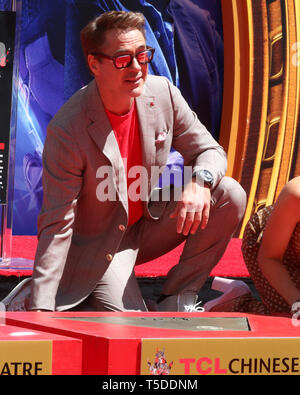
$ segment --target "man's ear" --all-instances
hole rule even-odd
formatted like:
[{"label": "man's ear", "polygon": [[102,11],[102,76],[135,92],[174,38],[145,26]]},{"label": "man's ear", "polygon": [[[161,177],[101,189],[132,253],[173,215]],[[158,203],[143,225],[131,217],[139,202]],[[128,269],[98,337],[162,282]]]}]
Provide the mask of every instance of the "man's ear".
[{"label": "man's ear", "polygon": [[88,65],[92,74],[97,75],[99,72],[99,63],[95,57],[95,56],[92,55],[90,53],[88,56],[87,62],[88,60]]}]

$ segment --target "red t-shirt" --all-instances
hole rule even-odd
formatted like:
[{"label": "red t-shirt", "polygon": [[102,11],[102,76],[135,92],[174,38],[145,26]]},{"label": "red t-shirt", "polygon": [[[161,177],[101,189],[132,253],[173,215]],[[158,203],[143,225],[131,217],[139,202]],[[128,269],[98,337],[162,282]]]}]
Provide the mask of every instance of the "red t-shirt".
[{"label": "red t-shirt", "polygon": [[[106,109],[105,110],[111,124],[117,140],[127,176],[127,191],[129,188],[131,183],[137,179],[128,177],[128,174],[132,166],[142,166],[142,154],[138,120],[135,101],[130,110],[127,114],[121,116],[112,113]],[[128,225],[131,225],[138,221],[143,215],[143,209],[141,199],[134,201],[131,198],[129,193],[128,195],[128,200],[129,214]],[[139,193],[138,189],[136,193]]]}]

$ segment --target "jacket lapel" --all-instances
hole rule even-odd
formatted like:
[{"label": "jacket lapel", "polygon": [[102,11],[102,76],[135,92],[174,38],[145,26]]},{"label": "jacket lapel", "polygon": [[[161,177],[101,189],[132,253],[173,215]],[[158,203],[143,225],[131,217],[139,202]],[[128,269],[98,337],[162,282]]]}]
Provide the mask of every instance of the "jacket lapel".
[{"label": "jacket lapel", "polygon": [[142,159],[143,165],[147,171],[148,177],[148,193],[151,189],[151,170],[155,163],[155,156],[156,152],[155,141],[155,127],[157,123],[156,114],[157,113],[156,108],[155,97],[145,94],[144,94],[136,98],[136,102],[139,122],[139,127],[141,142],[142,155]]},{"label": "jacket lapel", "polygon": [[96,144],[99,149],[108,159],[112,165],[114,178],[114,184],[119,196],[119,198],[128,214],[127,184],[125,171],[117,140],[116,139],[110,123],[106,115],[95,81],[92,81],[88,87],[87,96],[87,116],[91,122],[87,128],[90,136]]},{"label": "jacket lapel", "polygon": [[[115,136],[105,112],[97,87],[96,82],[92,80],[87,89],[87,115],[91,122],[88,128],[88,133],[98,147],[108,159],[113,167],[114,183],[117,191],[125,209],[128,212],[127,183],[125,171],[117,140]],[[155,98],[148,90],[146,84],[144,94],[136,98],[136,103],[139,122],[139,128],[141,141],[142,157],[142,164],[147,171],[148,179],[148,196],[157,181],[155,174],[156,173],[152,174],[152,168],[155,164],[155,156],[156,152],[155,141],[155,127],[157,123],[157,112]],[[148,202],[144,202],[145,206],[145,213],[149,213],[146,207]],[[153,179],[150,178],[153,175]]]},{"label": "jacket lapel", "polygon": [[145,93],[139,97],[136,98],[136,102],[139,122],[139,127],[141,142],[142,155],[142,159],[143,165],[147,172],[148,180],[148,184],[147,197],[143,201],[144,215],[149,218],[153,218],[152,217],[149,212],[148,208],[149,198],[153,189],[157,182],[157,175],[151,170],[154,168],[155,162],[156,149],[155,142],[155,131],[157,123],[157,111],[156,106],[155,97],[147,92],[147,87],[145,87]]}]

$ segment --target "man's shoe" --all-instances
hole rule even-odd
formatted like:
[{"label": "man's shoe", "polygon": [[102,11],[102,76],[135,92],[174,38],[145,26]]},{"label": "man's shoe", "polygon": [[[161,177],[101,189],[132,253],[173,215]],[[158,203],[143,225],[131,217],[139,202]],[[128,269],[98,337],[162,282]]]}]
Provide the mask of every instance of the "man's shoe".
[{"label": "man's shoe", "polygon": [[228,306],[232,304],[235,299],[242,296],[246,294],[251,294],[251,290],[243,281],[239,280],[233,280],[219,277],[215,277],[212,283],[211,289],[224,293],[219,297],[214,299],[206,303],[204,306],[205,311],[224,311],[226,305],[226,311],[228,311]]},{"label": "man's shoe", "polygon": [[30,294],[30,284],[31,278],[26,278],[17,285],[1,302],[5,307],[6,311],[26,311],[26,302],[27,298]]},{"label": "man's shoe", "polygon": [[196,293],[184,293],[180,294],[167,296],[160,302],[157,301],[158,311],[173,312],[203,312],[204,308],[200,306],[201,301],[197,302],[198,297]]}]

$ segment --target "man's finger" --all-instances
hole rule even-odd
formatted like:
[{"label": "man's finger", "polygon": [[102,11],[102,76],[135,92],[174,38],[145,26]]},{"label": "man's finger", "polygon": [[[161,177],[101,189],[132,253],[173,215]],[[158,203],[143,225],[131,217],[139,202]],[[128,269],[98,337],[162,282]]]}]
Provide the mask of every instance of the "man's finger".
[{"label": "man's finger", "polygon": [[177,219],[177,231],[178,233],[182,233],[184,224],[185,223],[186,215],[186,207],[184,206],[180,206],[179,210],[178,208]]},{"label": "man's finger", "polygon": [[185,220],[183,226],[182,232],[185,236],[188,235],[194,223],[195,212],[193,211],[187,211],[186,213]]},{"label": "man's finger", "polygon": [[210,211],[210,205],[206,205],[208,206],[205,206],[202,212],[201,225],[201,229],[205,229],[208,223]]},{"label": "man's finger", "polygon": [[198,229],[201,222],[202,216],[202,214],[200,212],[196,212],[194,217],[194,221],[190,231],[191,234],[195,234]]}]

